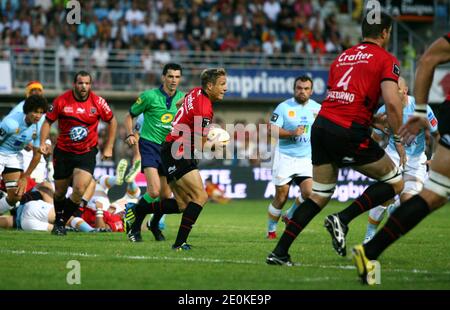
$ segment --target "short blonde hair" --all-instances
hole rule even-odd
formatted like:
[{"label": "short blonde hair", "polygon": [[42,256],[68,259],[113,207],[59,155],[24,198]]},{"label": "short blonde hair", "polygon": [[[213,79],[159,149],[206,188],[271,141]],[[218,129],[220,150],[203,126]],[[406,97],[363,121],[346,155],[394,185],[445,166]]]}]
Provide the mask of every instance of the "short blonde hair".
[{"label": "short blonde hair", "polygon": [[201,84],[203,88],[206,88],[208,83],[212,83],[215,84],[217,80],[220,76],[226,76],[226,72],[224,68],[209,68],[204,70],[203,70],[201,74],[200,73]]}]

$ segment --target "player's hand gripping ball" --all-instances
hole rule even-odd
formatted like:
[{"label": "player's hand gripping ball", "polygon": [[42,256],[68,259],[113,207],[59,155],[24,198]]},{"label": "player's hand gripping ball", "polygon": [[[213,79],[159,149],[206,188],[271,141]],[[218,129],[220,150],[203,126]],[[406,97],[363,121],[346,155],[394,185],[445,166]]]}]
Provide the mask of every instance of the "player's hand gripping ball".
[{"label": "player's hand gripping ball", "polygon": [[217,144],[223,146],[227,145],[230,141],[230,137],[229,133],[225,130],[221,128],[217,127],[213,127],[212,129],[211,127],[207,136],[208,141],[212,142],[213,144]]}]

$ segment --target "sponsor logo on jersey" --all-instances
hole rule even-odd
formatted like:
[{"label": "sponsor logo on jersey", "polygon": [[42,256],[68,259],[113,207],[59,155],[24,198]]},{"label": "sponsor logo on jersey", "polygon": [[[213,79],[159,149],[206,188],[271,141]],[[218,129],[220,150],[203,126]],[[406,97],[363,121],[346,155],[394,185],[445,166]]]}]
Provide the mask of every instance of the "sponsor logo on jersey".
[{"label": "sponsor logo on jersey", "polygon": [[88,133],[88,129],[85,127],[79,126],[75,126],[77,127],[74,127],[70,130],[69,135],[72,141],[77,142],[84,140],[87,137]]},{"label": "sponsor logo on jersey", "polygon": [[2,137],[6,135],[6,131],[2,128],[0,128],[0,136],[2,136]]},{"label": "sponsor logo on jersey", "polygon": [[63,112],[66,113],[73,113],[73,107],[69,106],[67,106],[63,108]]},{"label": "sponsor logo on jersey", "polygon": [[344,62],[349,61],[351,62],[356,61],[367,60],[374,56],[373,54],[369,53],[364,53],[360,51],[358,51],[358,53],[353,55],[349,55],[345,53],[345,52],[340,55],[338,59],[339,62]]},{"label": "sponsor logo on jersey", "polygon": [[279,116],[278,114],[274,113],[273,112],[271,119],[272,122],[276,122]]},{"label": "sponsor logo on jersey", "polygon": [[161,122],[165,124],[166,124],[172,121],[173,119],[173,115],[169,113],[167,113],[161,116]]}]

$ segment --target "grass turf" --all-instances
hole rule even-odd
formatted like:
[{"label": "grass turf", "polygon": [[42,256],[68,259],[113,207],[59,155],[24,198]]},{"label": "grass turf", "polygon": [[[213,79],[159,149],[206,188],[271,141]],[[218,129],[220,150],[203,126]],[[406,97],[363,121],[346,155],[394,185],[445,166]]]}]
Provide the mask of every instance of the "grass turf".
[{"label": "grass turf", "polygon": [[[174,252],[170,248],[177,232],[180,215],[167,216],[165,234],[168,241],[156,242],[150,232],[143,230],[144,242],[135,244],[128,242],[122,233],[106,233],[90,234],[69,232],[66,237],[56,237],[47,233],[0,230],[0,289],[163,289],[179,290],[183,289],[212,290],[242,289],[246,290],[357,289],[368,289],[360,284],[350,259],[339,257],[332,248],[330,236],[322,226],[324,217],[341,209],[346,205],[333,202],[312,221],[293,245],[290,252],[293,260],[299,266],[289,267],[270,266],[265,264],[265,257],[274,247],[277,241],[265,239],[267,201],[234,201],[227,205],[207,204],[191,234],[189,241],[194,247],[190,252]],[[381,269],[381,284],[370,289],[450,289],[450,245],[449,241],[450,211],[448,205],[427,218],[416,228],[390,248],[380,257]],[[351,223],[347,240],[349,246],[362,242],[368,215],[362,215]],[[78,260],[81,268],[81,285],[68,285],[66,278],[70,269],[66,267],[70,260]],[[279,237],[285,225],[280,222],[278,229]]]}]

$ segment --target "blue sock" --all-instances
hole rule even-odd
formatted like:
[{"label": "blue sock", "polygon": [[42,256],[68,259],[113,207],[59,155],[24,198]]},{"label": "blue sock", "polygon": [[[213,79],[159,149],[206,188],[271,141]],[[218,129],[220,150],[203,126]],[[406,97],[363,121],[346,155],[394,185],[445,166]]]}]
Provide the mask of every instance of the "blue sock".
[{"label": "blue sock", "polygon": [[160,230],[164,230],[165,228],[165,222],[166,214],[164,214],[161,218],[159,222],[159,228]]},{"label": "blue sock", "polygon": [[292,217],[295,211],[298,207],[298,205],[296,205],[296,201],[295,200],[293,204],[286,212],[286,216],[290,219],[292,219]]},{"label": "blue sock", "polygon": [[269,232],[273,232],[277,230],[277,224],[278,222],[270,218],[268,220],[268,230]]},{"label": "blue sock", "polygon": [[79,226],[78,229],[82,232],[90,232],[94,230],[94,228],[93,228],[87,223],[83,221]]}]

